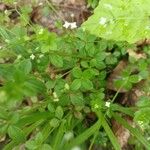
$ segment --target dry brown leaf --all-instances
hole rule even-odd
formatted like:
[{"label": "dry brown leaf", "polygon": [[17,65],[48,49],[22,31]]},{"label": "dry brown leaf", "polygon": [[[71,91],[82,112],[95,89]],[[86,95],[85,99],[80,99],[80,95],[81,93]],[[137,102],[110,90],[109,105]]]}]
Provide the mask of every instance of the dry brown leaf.
[{"label": "dry brown leaf", "polygon": [[[130,137],[130,132],[125,128],[114,120],[112,122],[112,127],[113,131],[116,136],[121,147],[122,148],[127,145],[129,137]],[[126,120],[130,125],[134,125],[133,124],[132,120],[127,117],[123,118],[126,119]]]},{"label": "dry brown leaf", "polygon": [[130,57],[132,57],[136,59],[136,60],[141,59],[141,58],[146,59],[146,54],[142,52],[138,53],[136,52],[132,49],[128,49],[127,51]]},{"label": "dry brown leaf", "polygon": [[150,39],[143,39],[145,40],[141,40],[136,43],[136,44],[138,47],[146,45],[149,45],[150,43]]},{"label": "dry brown leaf", "polygon": [[0,11],[4,11],[7,7],[5,4],[1,3],[0,4]]}]

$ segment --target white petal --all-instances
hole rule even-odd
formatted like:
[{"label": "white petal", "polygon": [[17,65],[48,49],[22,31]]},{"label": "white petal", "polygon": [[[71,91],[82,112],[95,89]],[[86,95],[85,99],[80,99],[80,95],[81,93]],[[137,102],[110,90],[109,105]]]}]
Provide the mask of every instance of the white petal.
[{"label": "white petal", "polygon": [[43,27],[41,30],[40,28],[39,34],[43,34],[44,30]]},{"label": "white petal", "polygon": [[106,102],[105,105],[106,107],[110,107],[110,102]]},{"label": "white petal", "polygon": [[58,98],[54,98],[53,100],[54,102],[58,102],[60,100]]},{"label": "white petal", "polygon": [[73,132],[67,132],[66,134],[65,132],[64,138],[67,142],[68,141],[74,137]]},{"label": "white petal", "polygon": [[22,56],[20,53],[17,57],[17,59],[20,59]]},{"label": "white petal", "polygon": [[70,16],[73,18],[75,15],[72,13]]},{"label": "white petal", "polygon": [[30,57],[33,61],[35,57],[35,56],[33,53],[31,56],[30,54]]},{"label": "white petal", "polygon": [[68,27],[69,29],[70,23],[66,21],[65,22],[63,26],[63,27],[67,29]]},{"label": "white petal", "polygon": [[37,5],[42,6],[44,4],[41,2]]},{"label": "white petal", "polygon": [[99,21],[99,24],[104,25],[106,24],[107,20],[107,18],[103,17],[101,17]]},{"label": "white petal", "polygon": [[53,92],[53,97],[57,99],[58,97],[56,92]]},{"label": "white petal", "polygon": [[40,54],[39,57],[40,58],[44,57],[44,55],[42,54]]},{"label": "white petal", "polygon": [[70,88],[68,84],[66,83],[64,87],[65,87],[66,90],[69,90]]},{"label": "white petal", "polygon": [[71,29],[73,29],[77,28],[77,26],[76,22],[72,22],[74,23],[71,23]]}]

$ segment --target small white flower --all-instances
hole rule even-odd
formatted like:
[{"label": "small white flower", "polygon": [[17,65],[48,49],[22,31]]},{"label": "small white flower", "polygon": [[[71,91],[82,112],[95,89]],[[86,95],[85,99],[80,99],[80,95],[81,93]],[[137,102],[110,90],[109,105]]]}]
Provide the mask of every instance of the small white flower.
[{"label": "small white flower", "polygon": [[74,136],[72,132],[67,132],[69,133],[65,133],[64,138],[64,140],[68,141],[74,137]]},{"label": "small white flower", "polygon": [[69,25],[71,25],[71,29],[73,29],[77,28],[77,26],[76,22],[74,22]]},{"label": "small white flower", "polygon": [[96,104],[94,106],[95,109],[99,108],[99,106],[100,105]]},{"label": "small white flower", "polygon": [[58,97],[56,92],[53,92],[53,97],[57,99]]},{"label": "small white flower", "polygon": [[44,30],[43,28],[39,30],[41,31],[38,32],[38,34],[43,34]]},{"label": "small white flower", "polygon": [[66,83],[64,87],[65,87],[66,90],[69,90],[70,88],[68,84]]},{"label": "small white flower", "polygon": [[81,148],[77,146],[76,146],[71,149],[72,150],[81,150]]},{"label": "small white flower", "polygon": [[142,121],[138,121],[139,126],[142,128],[144,128],[144,122]]},{"label": "small white flower", "polygon": [[6,43],[10,43],[10,40],[6,39],[5,40]]},{"label": "small white flower", "polygon": [[70,16],[73,18],[75,15],[72,13]]},{"label": "small white flower", "polygon": [[99,21],[99,24],[104,25],[106,24],[107,20],[107,18],[103,17],[101,17]]},{"label": "small white flower", "polygon": [[63,26],[64,28],[68,29],[70,25],[70,23],[66,21],[65,22]]},{"label": "small white flower", "polygon": [[9,14],[9,13],[7,9],[3,12],[7,15]]},{"label": "small white flower", "polygon": [[53,100],[54,102],[58,102],[60,100],[58,98],[54,98]]},{"label": "small white flower", "polygon": [[17,2],[12,3],[15,5],[17,5]]},{"label": "small white flower", "polygon": [[112,9],[112,5],[110,4],[106,4],[108,3],[104,4],[104,7],[110,9]]},{"label": "small white flower", "polygon": [[149,142],[150,138],[150,137],[148,137],[147,139]]},{"label": "small white flower", "polygon": [[138,121],[138,124],[141,125],[143,124],[143,121]]},{"label": "small white flower", "polygon": [[105,105],[106,107],[110,107],[110,102],[106,102]]},{"label": "small white flower", "polygon": [[33,53],[31,56],[30,54],[30,57],[33,61],[35,57],[35,56]]},{"label": "small white flower", "polygon": [[44,55],[42,54],[40,54],[39,57],[40,58],[44,57]]},{"label": "small white flower", "polygon": [[17,57],[17,59],[21,59],[22,57],[22,55],[20,53]]},{"label": "small white flower", "polygon": [[37,5],[42,6],[44,4],[41,2]]},{"label": "small white flower", "polygon": [[0,46],[0,49],[2,49],[2,46]]},{"label": "small white flower", "polygon": [[77,27],[77,26],[76,22],[72,22],[72,23],[65,21],[64,25],[62,26],[67,29],[70,27],[72,29],[78,28]]}]

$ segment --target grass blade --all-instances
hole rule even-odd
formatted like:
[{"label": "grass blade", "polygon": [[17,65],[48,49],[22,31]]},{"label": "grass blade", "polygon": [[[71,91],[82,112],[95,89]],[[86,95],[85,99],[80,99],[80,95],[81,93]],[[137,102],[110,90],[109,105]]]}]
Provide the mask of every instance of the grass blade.
[{"label": "grass blade", "polygon": [[121,150],[120,144],[119,143],[116,137],[112,131],[104,117],[104,116],[101,112],[97,112],[98,117],[101,118],[102,124],[103,127],[111,142],[115,150]]},{"label": "grass blade", "polygon": [[74,139],[68,144],[63,148],[66,150],[68,150],[69,148],[69,150],[73,147],[79,145],[85,141],[98,130],[99,130],[99,129],[101,126],[101,120],[99,119],[95,124],[88,129],[82,133],[77,137]]}]

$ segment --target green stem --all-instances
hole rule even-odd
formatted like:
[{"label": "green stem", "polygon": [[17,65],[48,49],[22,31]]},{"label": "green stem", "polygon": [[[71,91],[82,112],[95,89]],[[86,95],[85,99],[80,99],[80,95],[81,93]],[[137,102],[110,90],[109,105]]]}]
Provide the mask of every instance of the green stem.
[{"label": "green stem", "polygon": [[116,137],[109,126],[104,117],[104,114],[103,114],[99,111],[100,112],[96,112],[98,117],[99,117],[99,120],[101,118],[102,125],[110,140],[115,150],[121,150],[120,144],[119,143],[117,139],[116,138]]},{"label": "green stem", "polygon": [[98,131],[95,132],[97,133],[95,133],[91,143],[89,147],[89,150],[92,150],[93,145],[95,140],[98,135]]}]

